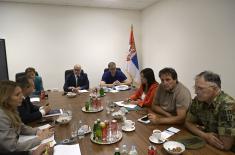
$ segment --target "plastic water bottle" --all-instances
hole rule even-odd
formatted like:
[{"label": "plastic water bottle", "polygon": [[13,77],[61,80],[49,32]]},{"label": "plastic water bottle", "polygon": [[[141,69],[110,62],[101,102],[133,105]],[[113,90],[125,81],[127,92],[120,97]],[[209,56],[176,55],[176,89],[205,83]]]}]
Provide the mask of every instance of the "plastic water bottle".
[{"label": "plastic water bottle", "polygon": [[85,132],[83,128],[82,129],[83,124],[82,126],[82,120],[79,120],[79,126],[78,133],[78,137],[79,139],[83,139],[84,137]]},{"label": "plastic water bottle", "polygon": [[122,146],[121,155],[128,155],[127,146],[125,145]]},{"label": "plastic water bottle", "polygon": [[129,153],[129,155],[138,155],[138,153],[136,149],[135,145],[132,145],[131,149]]}]

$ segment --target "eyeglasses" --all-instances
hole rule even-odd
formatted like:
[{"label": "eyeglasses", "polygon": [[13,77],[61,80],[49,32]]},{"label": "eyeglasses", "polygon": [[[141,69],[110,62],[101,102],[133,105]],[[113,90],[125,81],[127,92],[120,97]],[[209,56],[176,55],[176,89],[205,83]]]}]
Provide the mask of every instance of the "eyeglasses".
[{"label": "eyeglasses", "polygon": [[208,88],[213,87],[214,87],[214,85],[210,85],[205,87],[193,86],[193,87],[195,91],[199,92],[203,92],[207,90]]}]

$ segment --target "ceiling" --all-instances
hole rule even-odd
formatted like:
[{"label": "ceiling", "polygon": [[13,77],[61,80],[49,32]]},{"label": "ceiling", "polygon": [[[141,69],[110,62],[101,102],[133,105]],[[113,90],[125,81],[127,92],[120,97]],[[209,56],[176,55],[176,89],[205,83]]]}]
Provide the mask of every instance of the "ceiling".
[{"label": "ceiling", "polygon": [[143,10],[143,9],[148,7],[155,3],[156,2],[161,0],[0,0],[0,1],[9,2],[25,3],[36,4],[40,4],[59,5],[78,6],[92,7],[111,8],[120,9],[139,10]]}]

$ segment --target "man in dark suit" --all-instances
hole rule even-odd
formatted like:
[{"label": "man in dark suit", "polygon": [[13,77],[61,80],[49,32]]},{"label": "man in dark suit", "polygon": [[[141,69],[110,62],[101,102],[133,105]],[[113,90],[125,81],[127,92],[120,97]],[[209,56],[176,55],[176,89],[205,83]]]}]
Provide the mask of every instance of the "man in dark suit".
[{"label": "man in dark suit", "polygon": [[33,79],[30,79],[25,76],[21,77],[20,77],[17,81],[21,87],[24,98],[22,102],[22,105],[18,107],[19,114],[21,118],[22,121],[26,124],[40,119],[51,110],[50,106],[45,106],[39,107],[35,105],[34,106],[30,100],[29,94],[30,96],[34,90],[34,83]]},{"label": "man in dark suit", "polygon": [[85,74],[81,68],[81,66],[77,64],[78,65],[75,65],[73,70],[73,74],[71,74],[66,77],[66,81],[65,82],[64,87],[63,87],[65,92],[78,92],[79,90],[88,89],[89,89],[89,82],[86,72]]}]

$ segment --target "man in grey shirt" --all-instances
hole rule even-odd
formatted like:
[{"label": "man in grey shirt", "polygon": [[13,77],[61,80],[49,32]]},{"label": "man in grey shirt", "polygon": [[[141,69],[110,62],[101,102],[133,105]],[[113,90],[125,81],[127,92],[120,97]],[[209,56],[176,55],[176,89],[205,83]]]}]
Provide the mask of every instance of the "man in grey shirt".
[{"label": "man in grey shirt", "polygon": [[156,96],[153,102],[152,107],[153,112],[157,113],[162,115],[164,117],[158,117],[156,114],[152,113],[148,114],[148,116],[151,122],[155,124],[180,124],[184,123],[184,122],[188,108],[192,101],[190,91],[181,83],[178,80],[176,71],[172,68],[163,68],[159,73],[159,78],[161,79],[161,83],[157,91]]}]

